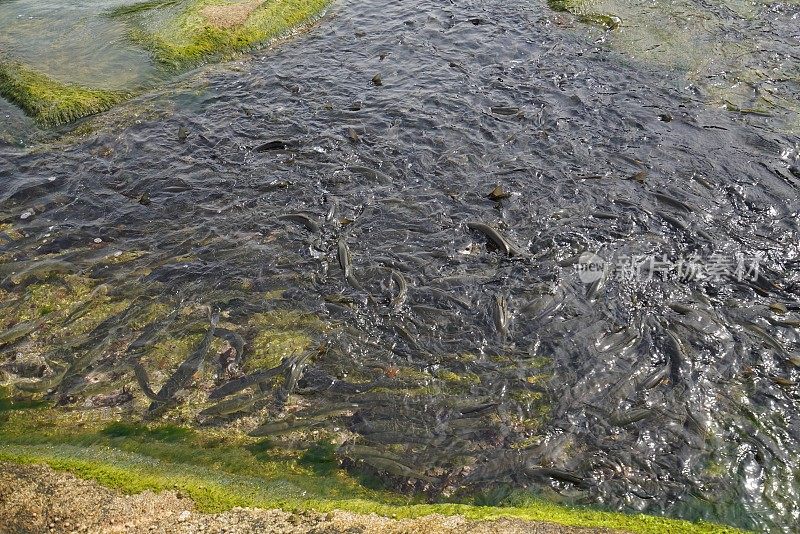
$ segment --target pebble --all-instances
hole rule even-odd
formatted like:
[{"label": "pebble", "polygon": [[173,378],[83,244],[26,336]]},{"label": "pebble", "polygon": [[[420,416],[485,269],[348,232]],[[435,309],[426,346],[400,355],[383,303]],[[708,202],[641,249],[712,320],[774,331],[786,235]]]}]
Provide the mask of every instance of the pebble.
[{"label": "pebble", "polygon": [[25,220],[31,217],[35,214],[33,210],[29,209],[27,210],[26,210],[20,215],[20,219]]},{"label": "pebble", "polygon": [[102,239],[98,237],[99,238],[94,238],[93,242],[97,244],[102,243],[103,240]]},{"label": "pebble", "polygon": [[180,514],[178,518],[178,522],[183,523],[187,521],[191,516],[190,512],[186,510],[185,510],[180,513]]}]

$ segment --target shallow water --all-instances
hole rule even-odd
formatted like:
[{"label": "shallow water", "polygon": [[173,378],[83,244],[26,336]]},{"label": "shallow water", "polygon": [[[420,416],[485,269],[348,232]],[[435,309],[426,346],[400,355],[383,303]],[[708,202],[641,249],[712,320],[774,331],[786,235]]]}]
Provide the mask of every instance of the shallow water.
[{"label": "shallow water", "polygon": [[[70,144],[32,150],[0,147],[0,196],[5,220],[25,235],[4,239],[5,258],[20,261],[58,254],[92,278],[109,283],[119,300],[135,292],[181,308],[195,302],[218,308],[247,338],[252,315],[279,310],[303,310],[333,326],[313,333],[312,356],[292,396],[318,409],[344,401],[358,405],[356,413],[329,418],[325,425],[362,444],[390,449],[417,475],[394,475],[398,488],[438,495],[459,486],[527,488],[548,498],[774,530],[792,530],[798,523],[798,391],[800,252],[798,229],[800,148],[780,117],[730,114],[711,105],[681,77],[631,62],[594,38],[597,34],[536,2],[455,2],[366,0],[336,3],[319,26],[296,40],[243,61],[208,69],[165,90],[140,98],[97,120],[98,132]],[[729,262],[729,275],[684,281],[671,273],[637,277],[623,267],[633,257],[654,258],[673,266],[691,258],[707,266]],[[578,257],[588,250],[619,269],[592,283],[581,281]],[[481,220],[506,236],[519,253],[509,258],[466,224]],[[79,404],[84,385],[74,379],[52,395]],[[320,224],[316,234],[279,216],[302,211]],[[98,260],[119,251],[144,252],[129,262],[99,267]],[[352,383],[379,380],[380,387],[364,392],[330,386],[333,378]],[[349,248],[353,272],[348,279],[340,266],[340,242]],[[497,202],[486,197],[498,183],[512,195]],[[408,283],[408,297],[398,304],[399,274]],[[108,349],[103,366],[123,357]],[[279,299],[265,300],[264,294],[285,289]],[[505,298],[508,318],[496,309]],[[277,393],[273,413],[284,406]],[[11,294],[22,289],[5,280]]]},{"label": "shallow water", "polygon": [[32,0],[7,0],[0,3],[0,19],[3,23],[3,30],[0,34],[0,52],[4,58],[20,61],[56,80],[96,88],[115,90],[120,89],[128,90],[149,86],[163,77],[147,52],[127,41],[127,32],[123,22],[104,15],[113,8],[131,3],[124,0],[106,0],[89,2],[70,0],[47,2]]}]

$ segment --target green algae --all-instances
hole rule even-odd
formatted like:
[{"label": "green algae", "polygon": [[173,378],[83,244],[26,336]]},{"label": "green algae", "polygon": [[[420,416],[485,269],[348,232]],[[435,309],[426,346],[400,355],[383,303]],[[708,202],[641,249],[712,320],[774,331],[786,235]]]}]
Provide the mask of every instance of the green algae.
[{"label": "green algae", "polygon": [[0,59],[0,95],[17,105],[42,125],[49,126],[58,126],[94,114],[107,110],[131,96],[128,92],[93,89],[57,81],[48,77],[17,62]]},{"label": "green algae", "polygon": [[207,15],[207,8],[226,9],[236,8],[242,4],[215,0],[189,0],[182,2],[147,2],[115,10],[108,14],[113,17],[124,19],[131,27],[131,38],[152,53],[155,61],[176,69],[182,69],[213,58],[225,58],[283,36],[292,30],[316,16],[329,4],[331,0],[268,0],[260,3],[237,24],[216,25]]}]

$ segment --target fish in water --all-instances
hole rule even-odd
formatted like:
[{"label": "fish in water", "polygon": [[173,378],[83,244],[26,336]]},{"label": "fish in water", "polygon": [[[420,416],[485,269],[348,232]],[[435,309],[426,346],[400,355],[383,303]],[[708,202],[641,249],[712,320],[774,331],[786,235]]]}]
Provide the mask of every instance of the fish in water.
[{"label": "fish in water", "polygon": [[496,295],[494,298],[493,317],[495,326],[498,332],[503,336],[507,335],[510,317],[507,300],[505,296],[501,295]]},{"label": "fish in water", "polygon": [[268,369],[257,371],[248,375],[230,381],[213,390],[209,396],[209,400],[220,399],[240,391],[253,385],[263,383],[272,378],[278,375],[285,369],[288,364],[288,358],[278,366]]},{"label": "fish in water", "polygon": [[142,332],[128,347],[126,353],[128,355],[137,353],[143,349],[153,344],[175,320],[178,314],[178,307],[162,320],[152,322],[145,327]]},{"label": "fish in water", "polygon": [[[191,379],[201,367],[204,361],[214,336],[214,332],[219,319],[219,313],[214,313],[212,317],[210,327],[199,344],[190,355],[178,368],[162,387],[156,396],[160,399],[173,399],[175,394],[181,389],[186,386]],[[161,407],[162,401],[154,401],[148,409],[148,412],[153,412]]]},{"label": "fish in water", "polygon": [[54,371],[52,375],[45,377],[40,380],[33,382],[18,382],[14,384],[16,388],[24,392],[31,393],[39,393],[48,391],[53,388],[57,387],[61,383],[69,368],[69,366],[65,364],[60,365],[48,361],[49,365]]},{"label": "fish in water", "polygon": [[203,417],[211,417],[228,415],[251,408],[257,402],[264,399],[268,396],[269,391],[258,391],[252,393],[240,395],[220,402],[212,406],[201,411],[199,415]]},{"label": "fish in water", "polygon": [[392,280],[394,280],[398,287],[398,293],[392,297],[390,304],[394,310],[398,310],[402,307],[406,300],[408,295],[408,285],[404,276],[399,272],[395,270],[392,270],[391,275]]},{"label": "fish in water", "polygon": [[292,417],[283,420],[267,423],[260,426],[251,431],[248,435],[252,437],[258,437],[273,436],[292,432],[297,430],[306,429],[323,423],[325,421],[315,420],[297,420]]},{"label": "fish in water", "polygon": [[376,180],[383,185],[388,185],[394,182],[393,178],[382,172],[371,168],[360,166],[348,166],[347,170],[351,172],[359,174],[370,180]]},{"label": "fish in water", "polygon": [[264,143],[255,148],[255,152],[279,151],[286,150],[292,147],[295,143],[291,141],[279,140],[272,140]]},{"label": "fish in water", "polygon": [[319,224],[308,216],[301,213],[293,213],[279,216],[278,219],[290,222],[302,226],[307,230],[313,233],[317,233],[321,230]]},{"label": "fish in water", "polygon": [[439,479],[420,473],[401,463],[392,459],[378,456],[365,456],[361,458],[364,463],[380,471],[386,472],[391,475],[408,478],[422,480],[431,483],[438,483]]},{"label": "fish in water", "polygon": [[290,394],[294,391],[300,378],[302,377],[307,361],[310,355],[309,351],[290,359],[285,368],[284,380],[276,395],[278,402],[283,403],[287,402]]},{"label": "fish in water", "polygon": [[25,337],[42,325],[46,320],[46,316],[38,319],[20,323],[0,333],[0,346],[13,343]]},{"label": "fish in water", "polygon": [[611,413],[609,420],[612,424],[619,427],[623,427],[650,417],[654,414],[654,410],[647,408],[635,408],[629,410]]},{"label": "fish in water", "polygon": [[500,185],[496,185],[493,189],[487,196],[490,200],[498,201],[511,197],[510,193],[506,192],[504,188]]},{"label": "fish in water", "polygon": [[495,229],[481,222],[471,221],[467,222],[467,226],[470,230],[479,232],[489,239],[489,241],[501,251],[509,256],[519,256],[520,252],[504,237]]},{"label": "fish in water", "polygon": [[225,340],[231,345],[236,352],[236,360],[241,361],[244,354],[245,340],[241,335],[234,331],[222,328],[216,328],[214,331],[214,336]]},{"label": "fish in water", "polygon": [[34,277],[38,279],[44,279],[53,274],[71,274],[78,270],[76,266],[65,261],[59,260],[45,260],[39,261],[17,273],[12,274],[5,278],[0,285],[4,286],[15,285],[19,285],[29,278]]},{"label": "fish in water", "polygon": [[339,265],[344,273],[345,278],[350,279],[352,272],[352,263],[350,251],[346,241],[344,238],[339,238],[337,245],[337,253]]}]

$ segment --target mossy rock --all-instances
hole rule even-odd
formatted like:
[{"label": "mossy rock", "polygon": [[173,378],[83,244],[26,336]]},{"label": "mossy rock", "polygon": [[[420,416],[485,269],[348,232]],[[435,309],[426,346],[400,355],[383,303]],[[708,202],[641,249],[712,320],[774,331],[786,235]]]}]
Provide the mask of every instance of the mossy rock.
[{"label": "mossy rock", "polygon": [[0,95],[17,105],[41,124],[47,126],[56,126],[71,122],[80,118],[108,110],[113,106],[130,97],[130,93],[87,88],[54,80],[17,62],[0,60]]},{"label": "mossy rock", "polygon": [[130,27],[130,38],[151,52],[157,62],[175,69],[181,69],[195,65],[214,57],[223,58],[287,34],[296,27],[317,15],[329,4],[331,0],[252,0],[237,2],[213,0],[162,1],[155,0],[118,8],[109,12],[109,16],[126,21]]}]

